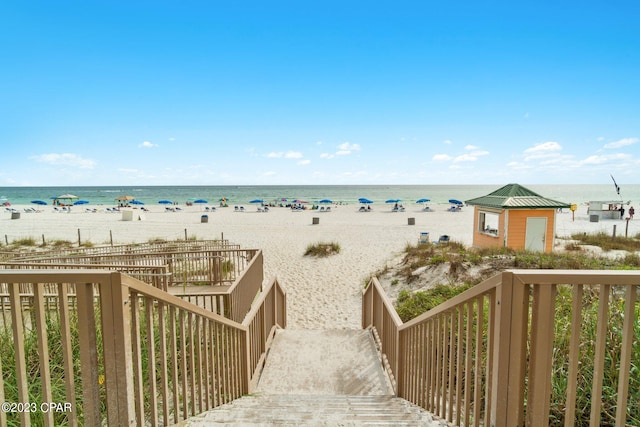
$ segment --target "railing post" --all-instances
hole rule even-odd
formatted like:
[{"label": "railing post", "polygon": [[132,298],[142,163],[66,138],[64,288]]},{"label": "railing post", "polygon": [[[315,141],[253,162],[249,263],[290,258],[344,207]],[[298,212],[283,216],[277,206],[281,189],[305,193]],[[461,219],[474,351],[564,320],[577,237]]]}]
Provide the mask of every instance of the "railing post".
[{"label": "railing post", "polygon": [[136,307],[129,308],[129,293],[122,283],[122,274],[114,271],[110,276],[110,283],[100,283],[100,295],[103,331],[104,365],[107,407],[107,420],[109,425],[118,425],[123,426],[136,425],[135,412],[133,379],[133,369],[131,355],[130,310]]},{"label": "railing post", "polygon": [[493,349],[493,365],[491,383],[491,427],[506,427],[523,425],[524,417],[524,380],[526,357],[526,346],[529,292],[527,286],[519,281],[512,272],[503,272],[501,276],[501,284],[496,287],[495,310],[495,329],[496,333]]}]

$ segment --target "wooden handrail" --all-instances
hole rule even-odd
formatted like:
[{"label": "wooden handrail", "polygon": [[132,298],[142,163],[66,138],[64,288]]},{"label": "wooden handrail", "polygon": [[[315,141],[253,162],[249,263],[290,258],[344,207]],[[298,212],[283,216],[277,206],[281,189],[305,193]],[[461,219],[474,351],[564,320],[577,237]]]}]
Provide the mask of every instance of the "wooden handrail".
[{"label": "wooden handrail", "polygon": [[[565,426],[573,425],[577,417],[576,398],[576,382],[578,371],[590,370],[592,377],[590,414],[579,414],[581,419],[588,417],[591,425],[600,425],[605,415],[607,423],[622,427],[629,423],[628,404],[632,343],[640,337],[640,271],[568,270],[509,270],[489,279],[404,324],[389,327],[385,319],[394,319],[390,303],[375,277],[363,292],[363,327],[373,326],[380,337],[383,353],[395,362],[390,364],[393,376],[397,379],[397,394],[445,419],[454,426],[481,425],[488,426],[545,425],[549,423],[552,380],[555,340],[554,327],[558,313],[555,309],[561,288],[572,288],[570,322],[571,326],[568,362],[568,385],[562,406],[566,408]],[[611,348],[607,346],[608,336],[615,333],[620,335],[619,360],[607,362],[616,364],[618,394],[605,396],[603,381],[605,358],[611,359]],[[580,333],[585,326],[582,313],[586,307],[583,299],[585,287],[593,288],[599,297],[588,304],[597,304],[597,326],[593,343],[585,342]],[[616,321],[622,325],[610,330],[612,298],[624,307]],[[586,345],[593,345],[593,365],[579,361],[580,348]],[[604,398],[615,401],[615,420],[600,407]]]}]

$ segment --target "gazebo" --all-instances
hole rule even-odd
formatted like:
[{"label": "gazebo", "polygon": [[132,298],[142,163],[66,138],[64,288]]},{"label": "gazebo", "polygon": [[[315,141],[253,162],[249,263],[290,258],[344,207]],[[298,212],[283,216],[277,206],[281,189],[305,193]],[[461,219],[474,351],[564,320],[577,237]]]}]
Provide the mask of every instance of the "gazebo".
[{"label": "gazebo", "polygon": [[571,204],[557,201],[542,196],[518,184],[508,184],[485,196],[467,200],[465,204],[474,206],[474,222],[473,245],[479,247],[504,247],[542,252],[552,252],[554,245],[556,211],[562,208],[570,208]]}]

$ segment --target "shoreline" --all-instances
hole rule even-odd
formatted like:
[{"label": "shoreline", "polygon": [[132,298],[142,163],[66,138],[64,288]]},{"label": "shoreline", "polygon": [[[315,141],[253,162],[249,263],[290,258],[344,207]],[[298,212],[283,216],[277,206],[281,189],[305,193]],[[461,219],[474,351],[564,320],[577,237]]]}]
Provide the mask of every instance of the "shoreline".
[{"label": "shoreline", "polygon": [[[448,212],[445,205],[435,205],[430,213],[417,206],[408,206],[404,212],[391,212],[391,206],[374,206],[372,212],[359,212],[357,204],[332,206],[331,212],[314,210],[292,211],[287,208],[272,208],[267,212],[259,212],[256,205],[245,205],[245,212],[235,212],[233,207],[217,208],[215,212],[206,211],[204,206],[181,206],[181,211],[171,212],[158,205],[147,210],[131,209],[133,221],[124,221],[122,212],[106,212],[105,207],[94,205],[74,206],[70,213],[54,212],[51,206],[40,207],[40,212],[25,212],[24,209],[38,209],[32,205],[11,206],[20,212],[20,219],[11,219],[11,212],[5,210],[0,215],[1,244],[29,237],[41,242],[43,234],[46,241],[64,240],[77,244],[79,234],[82,242],[88,241],[96,245],[109,244],[112,237],[114,244],[137,243],[153,239],[180,240],[187,238],[209,239],[224,238],[245,248],[263,249],[265,281],[277,276],[288,292],[288,326],[293,329],[356,329],[360,327],[361,290],[371,275],[394,262],[407,246],[417,243],[421,232],[429,232],[431,242],[446,234],[455,241],[471,247],[473,232],[473,207],[465,207],[459,212]],[[640,234],[640,219],[590,221],[584,205],[580,205],[573,221],[571,211],[556,214],[556,237],[566,238],[577,232],[612,234],[614,224],[619,236]],[[322,242],[336,242],[342,247],[339,254],[319,259],[303,256],[306,246]],[[409,225],[409,218],[414,218],[415,225]],[[207,215],[207,222],[202,222],[202,215]],[[317,218],[319,223],[313,225],[313,218]],[[556,239],[556,245],[563,242]]]}]

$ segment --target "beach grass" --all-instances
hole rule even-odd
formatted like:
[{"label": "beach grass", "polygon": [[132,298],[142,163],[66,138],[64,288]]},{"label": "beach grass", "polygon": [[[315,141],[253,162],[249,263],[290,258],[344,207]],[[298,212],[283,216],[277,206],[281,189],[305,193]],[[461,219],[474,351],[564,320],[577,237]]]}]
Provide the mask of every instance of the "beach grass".
[{"label": "beach grass", "polygon": [[324,242],[317,243],[308,245],[305,251],[304,255],[307,256],[321,257],[325,257],[341,253],[340,252],[341,248],[339,244],[335,242],[324,243]]},{"label": "beach grass", "polygon": [[[614,259],[592,255],[588,252],[544,253],[498,249],[476,250],[458,247],[455,251],[433,244],[423,245],[408,247],[405,255],[404,266],[397,271],[397,276],[392,279],[396,286],[399,280],[407,282],[416,280],[416,276],[409,273],[420,266],[431,266],[451,262],[460,265],[477,263],[479,258],[484,259],[484,267],[475,275],[465,274],[447,284],[437,283],[429,289],[412,292],[405,289],[399,293],[396,302],[396,310],[403,322],[407,322],[466,290],[497,272],[510,268],[535,269],[639,269],[640,258],[635,252]],[[571,336],[571,324],[572,292],[569,286],[558,286],[558,296],[556,304],[551,407],[550,425],[564,425],[565,401],[569,360],[569,344]],[[617,391],[617,366],[621,357],[624,302],[621,294],[613,292],[608,315],[609,320],[603,384],[602,417],[601,425],[614,425]],[[599,293],[594,289],[587,288],[582,303],[583,308],[581,334],[581,341],[585,343],[580,349],[579,366],[592,366],[595,353]],[[591,406],[592,371],[587,369],[579,374],[576,403],[577,413],[574,426],[588,426]],[[632,352],[629,389],[629,402],[640,402],[640,328],[636,327]],[[627,419],[633,425],[640,425],[640,405],[629,405]],[[588,242],[603,245],[610,243],[611,236],[598,237]],[[636,305],[635,319],[640,318],[640,306]],[[625,247],[635,247],[633,242],[624,242]]]}]

